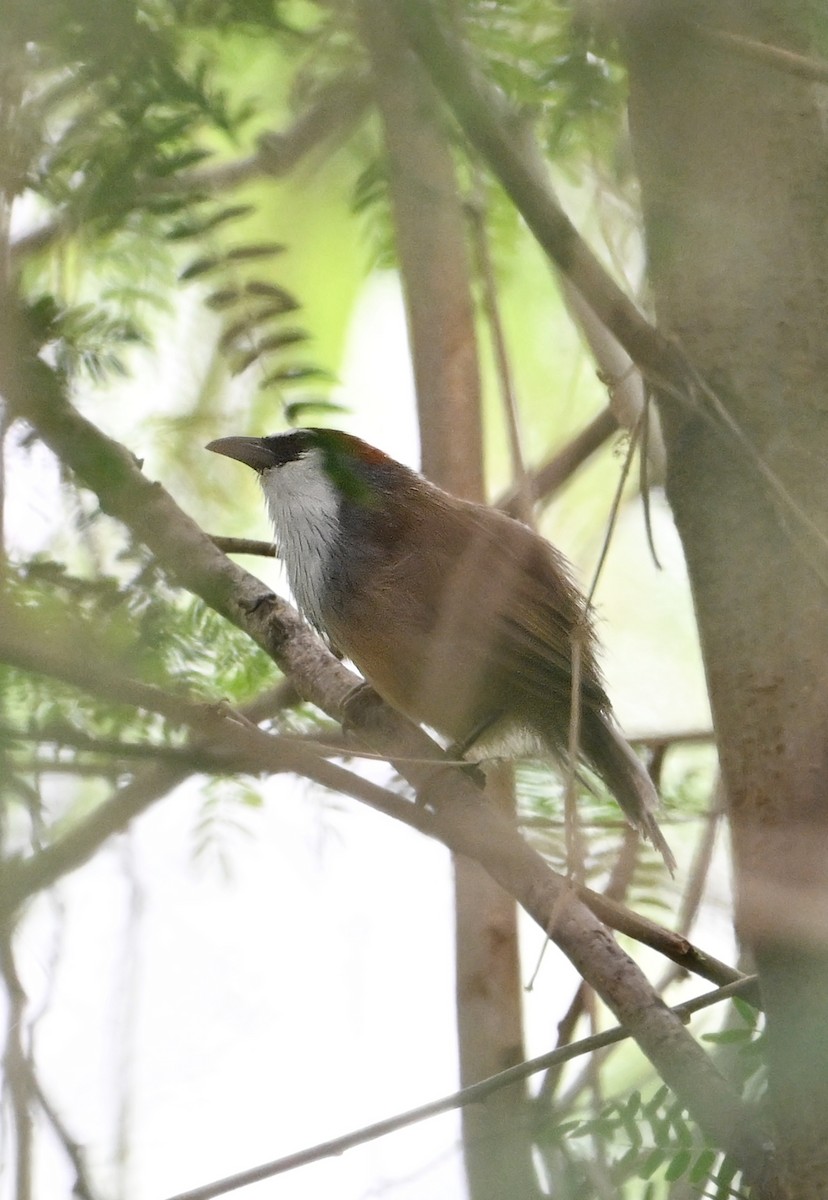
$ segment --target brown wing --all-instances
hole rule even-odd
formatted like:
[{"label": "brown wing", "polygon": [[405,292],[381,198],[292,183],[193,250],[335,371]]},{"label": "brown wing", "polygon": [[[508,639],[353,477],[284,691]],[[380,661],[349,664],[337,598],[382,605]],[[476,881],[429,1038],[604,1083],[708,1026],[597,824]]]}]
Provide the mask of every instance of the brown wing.
[{"label": "brown wing", "polygon": [[[547,737],[546,725],[566,723],[571,689],[571,632],[581,619],[582,603],[562,556],[525,527],[499,513],[445,501],[437,491],[429,521],[419,522],[417,505],[399,515],[395,538],[385,537],[382,556],[361,596],[352,592],[328,622],[333,639],[393,705],[458,740],[500,712],[509,712]],[[595,666],[592,636],[588,633],[582,654],[582,693],[587,704],[601,708],[607,703]]]}]

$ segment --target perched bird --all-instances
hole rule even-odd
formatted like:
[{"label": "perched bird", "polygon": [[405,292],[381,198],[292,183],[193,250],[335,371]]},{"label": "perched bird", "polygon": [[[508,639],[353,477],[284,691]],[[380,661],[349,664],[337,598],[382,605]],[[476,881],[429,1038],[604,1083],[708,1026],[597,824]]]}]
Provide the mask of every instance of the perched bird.
[{"label": "perched bird", "polygon": [[566,560],[554,547],[524,525],[491,508],[459,500],[365,442],[338,430],[307,428],[266,437],[225,437],[206,447],[248,465],[258,473],[292,592],[305,617],[354,663],[384,700],[414,720],[428,725],[466,749],[522,742],[566,760],[572,697],[572,638],[578,636],[580,649],[580,747],[582,760],[604,780],[632,824],[652,841],[672,872],[676,863],[653,815],[659,799],[647,772],[618,729],[597,667],[595,636]]}]

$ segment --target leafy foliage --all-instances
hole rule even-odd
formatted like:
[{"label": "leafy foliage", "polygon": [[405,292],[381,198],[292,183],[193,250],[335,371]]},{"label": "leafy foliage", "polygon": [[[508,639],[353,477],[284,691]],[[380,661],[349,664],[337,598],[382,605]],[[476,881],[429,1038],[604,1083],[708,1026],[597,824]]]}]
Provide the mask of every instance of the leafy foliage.
[{"label": "leafy foliage", "polygon": [[[607,1186],[631,1196],[663,1194],[662,1189],[654,1190],[659,1181],[667,1185],[683,1179],[698,1193],[720,1200],[744,1196],[738,1165],[704,1138],[665,1085],[644,1093],[636,1088],[620,1098],[607,1101],[597,1112],[579,1117],[556,1113],[551,1122],[540,1118],[538,1143],[552,1194],[572,1200],[594,1196],[595,1145],[601,1146],[602,1173]],[[739,1025],[709,1038],[737,1045],[752,1069],[759,1069],[761,1036],[756,1033],[756,1012],[742,1003],[735,1011]],[[634,1194],[624,1186],[638,1180]],[[640,1189],[641,1180],[648,1184],[643,1194]]]},{"label": "leafy foliage", "polygon": [[[557,871],[567,873],[568,856],[564,814],[565,786],[560,767],[547,763],[524,762],[518,772],[519,820],[527,836]],[[589,787],[578,781],[577,814],[585,854],[585,881],[594,883],[609,876],[618,861],[621,844],[630,829],[615,800],[597,780],[589,779]],[[675,785],[663,791],[659,821],[669,830],[672,814],[679,814],[683,823],[707,820],[711,787],[710,770],[691,766]],[[672,902],[662,893],[666,883],[660,855],[643,840],[636,850],[635,870],[629,884],[629,903],[665,909]]]},{"label": "leafy foliage", "polygon": [[[300,308],[300,301],[282,285],[250,273],[250,269],[279,255],[286,248],[278,243],[241,242],[222,249],[217,244],[212,253],[201,255],[185,267],[179,275],[180,282],[208,280],[216,286],[206,295],[205,305],[219,315],[222,325],[217,347],[227,360],[231,375],[241,375],[255,365],[258,370],[258,388],[277,389],[288,421],[312,403],[305,399],[288,404],[285,393],[310,381],[332,383],[335,377],[323,367],[292,359],[293,348],[305,344],[311,336],[307,330],[295,324],[286,324],[286,318]],[[248,206],[233,206],[198,215],[191,213],[188,218],[177,223],[167,236],[174,241],[202,239],[223,224],[248,215]]]},{"label": "leafy foliage", "polygon": [[71,573],[64,564],[41,556],[31,561],[20,576],[8,579],[6,597],[35,617],[47,628],[63,630],[68,642],[99,643],[127,675],[158,685],[174,679],[177,686],[197,696],[224,695],[234,703],[243,702],[258,691],[273,673],[273,662],[196,597],[186,596],[170,585],[155,563],[141,550],[129,550],[119,555],[119,575],[109,575],[98,570],[89,579]]},{"label": "leafy foliage", "polygon": [[124,376],[128,371],[121,351],[127,347],[148,344],[148,334],[134,318],[124,315],[113,306],[105,305],[80,304],[69,307],[60,307],[52,295],[40,296],[28,306],[25,317],[36,346],[54,360],[54,364],[60,375],[66,382],[73,382],[84,373],[96,384],[113,374]]},{"label": "leafy foliage", "polygon": [[481,51],[491,74],[519,112],[526,112],[539,122],[551,161],[558,163],[581,155],[610,150],[615,144],[623,118],[625,97],[623,73],[614,58],[611,46],[601,42],[576,5],[545,3],[541,0],[509,0],[505,3],[476,0],[468,6],[468,28],[474,43]]},{"label": "leafy foliage", "polygon": [[[29,236],[34,251],[42,247],[61,264],[59,285],[53,271],[28,263],[24,277],[30,282],[30,315],[43,344],[54,344],[53,360],[68,372],[81,367],[98,382],[111,372],[126,373],[118,344],[148,344],[150,333],[140,309],[167,306],[171,283],[169,271],[184,247],[198,246],[179,272],[179,280],[215,283],[206,304],[221,316],[218,351],[226,356],[231,375],[258,367],[250,382],[276,393],[289,421],[309,405],[331,404],[326,391],[335,378],[326,366],[294,352],[310,340],[310,331],[284,318],[301,307],[296,294],[273,279],[268,262],[283,246],[237,233],[256,212],[252,203],[223,203],[213,198],[214,183],[202,168],[217,163],[216,149],[237,151],[251,137],[246,132],[257,106],[250,96],[217,82],[221,60],[219,35],[248,36],[265,28],[292,49],[306,37],[284,14],[281,4],[144,3],[128,0],[112,5],[86,0],[82,5],[46,4],[35,21],[15,6],[11,25],[27,86],[17,117],[15,188],[38,198],[49,219]],[[147,246],[167,269],[147,278]],[[65,258],[75,230],[83,246],[83,260]],[[75,295],[84,276],[96,298],[77,302]]]},{"label": "leafy foliage", "polygon": [[[69,572],[64,564],[44,557],[33,560],[22,573],[7,580],[6,599],[49,631],[57,631],[68,646],[87,646],[122,675],[191,697],[243,703],[273,679],[273,663],[200,601],[171,588],[152,562],[132,554],[120,559],[120,576],[97,572],[88,579]],[[188,739],[181,728],[155,714],[114,703],[109,697],[84,692],[50,678],[0,666],[0,741],[7,770],[6,779],[22,793],[36,763],[42,767],[49,762],[98,764],[101,777],[120,778],[163,747],[183,747]],[[32,747],[39,747],[40,757],[32,757]]]}]

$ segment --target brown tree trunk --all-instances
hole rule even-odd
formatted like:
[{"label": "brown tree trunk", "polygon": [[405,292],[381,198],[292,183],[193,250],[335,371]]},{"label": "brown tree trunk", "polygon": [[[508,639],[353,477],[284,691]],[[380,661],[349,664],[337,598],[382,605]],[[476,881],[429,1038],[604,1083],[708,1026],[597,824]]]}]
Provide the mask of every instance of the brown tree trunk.
[{"label": "brown tree trunk", "polygon": [[688,558],[732,822],[740,932],[757,958],[768,1019],[771,1107],[788,1194],[797,1200],[828,1196],[828,585],[828,469],[828,163],[824,120],[815,86],[697,33],[675,14],[758,40],[801,50],[811,4],[792,0],[785,5],[751,0],[673,5],[662,0],[627,4],[626,45],[629,66],[631,128],[643,193],[652,280],[661,330],[677,338],[756,450],[748,453],[731,435],[669,399],[662,403],[668,449],[668,492]]},{"label": "brown tree trunk", "polygon": [[[480,384],[464,219],[451,154],[439,126],[433,90],[382,0],[362,0],[362,32],[371,57],[377,100],[383,121],[397,245],[405,295],[416,385],[424,474],[454,494],[478,501],[484,499]],[[461,1086],[470,1085],[524,1057],[516,907],[510,896],[473,860],[458,855],[455,859],[456,997]],[[539,1195],[531,1158],[525,1088],[521,1085],[499,1092],[486,1104],[463,1109],[464,1155],[470,1195],[474,1200],[530,1200]],[[490,797],[505,806],[515,806],[511,772],[500,769],[490,781]]]}]

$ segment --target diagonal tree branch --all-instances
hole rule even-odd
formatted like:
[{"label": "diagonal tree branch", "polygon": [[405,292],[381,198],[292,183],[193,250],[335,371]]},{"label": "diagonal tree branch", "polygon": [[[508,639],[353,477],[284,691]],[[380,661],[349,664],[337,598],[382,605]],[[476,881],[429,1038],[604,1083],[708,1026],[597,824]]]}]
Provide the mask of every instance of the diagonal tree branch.
[{"label": "diagonal tree branch", "polygon": [[217,548],[226,554],[245,554],[264,557],[278,557],[274,543],[270,541],[249,538],[214,536],[211,539]]},{"label": "diagonal tree branch", "polygon": [[472,68],[464,46],[438,18],[433,0],[410,4],[403,0],[389,0],[412,43],[472,145],[483,155],[548,256],[581,294],[590,307],[652,383],[667,382],[675,390],[683,392],[689,369],[679,348],[655,329],[608,273],[562,209],[549,184],[541,156],[528,148],[525,137],[516,137],[501,94]]},{"label": "diagonal tree branch", "polygon": [[[27,859],[15,858],[8,861],[0,894],[0,910],[11,912],[33,893],[55,883],[63,875],[82,866],[108,840],[195,771],[251,774],[292,772],[348,795],[426,834],[434,834],[428,812],[342,768],[326,765],[327,749],[307,740],[274,736],[254,728],[250,723],[261,705],[261,696],[236,713],[223,704],[200,704],[180,692],[175,694],[127,678],[101,661],[101,639],[86,636],[77,628],[72,629],[71,640],[46,632],[32,618],[8,607],[0,608],[0,660],[24,670],[44,674],[113,701],[159,713],[177,726],[189,726],[195,738],[187,747],[174,747],[174,758],[167,753],[170,747],[145,744],[131,749],[158,756],[158,760],[52,843]],[[580,886],[577,894],[597,916],[611,927],[658,951],[678,966],[720,985],[737,981],[742,975],[671,931],[630,910],[611,896]],[[124,749],[117,744],[110,747],[115,754]],[[68,619],[57,623],[68,628]]]},{"label": "diagonal tree branch", "polygon": [[[192,749],[196,763],[219,773],[240,772],[256,774],[289,772],[306,777],[342,794],[350,795],[427,833],[430,822],[425,810],[321,757],[309,743],[296,739],[282,739],[262,731],[223,705],[202,705],[186,697],[127,678],[95,660],[101,647],[73,630],[71,645],[43,630],[40,624],[4,605],[0,614],[0,660],[23,670],[44,674],[111,700],[161,714],[176,725],[189,727],[196,739]],[[28,897],[84,863],[110,838],[194,771],[194,763],[176,764],[156,763],[116,793],[50,845],[30,857],[6,860],[0,892],[0,912],[11,913]]]},{"label": "diagonal tree branch", "polygon": [[[536,502],[545,502],[619,429],[617,420],[609,406],[594,417],[585,427],[538,468],[529,475],[525,485],[532,500]],[[518,489],[511,488],[496,500],[496,506],[514,517],[518,511]]]},{"label": "diagonal tree branch", "polygon": [[[760,1195],[772,1197],[774,1184],[765,1136],[702,1050],[605,927],[495,808],[482,802],[478,791],[462,771],[433,765],[442,752],[419,730],[380,704],[359,716],[358,730],[373,748],[399,761],[399,771],[418,789],[429,789],[429,830],[453,851],[474,858],[505,888],[555,941],[633,1036],[661,1075],[716,1144],[725,1147],[752,1180],[761,1182]],[[41,361],[20,365],[20,347],[28,345],[15,327],[15,306],[6,305],[7,319],[0,333],[0,386],[15,416],[27,420],[67,466],[98,494],[102,508],[128,525],[176,580],[250,635],[294,679],[300,693],[340,719],[354,677],[327,652],[291,608],[270,594],[262,583],[230,562],[178,507],[160,485],[146,480],[133,456],[80,415],[67,403],[55,374]]]},{"label": "diagonal tree branch", "polygon": [[409,4],[402,0],[389,0],[411,41],[444,96],[470,142],[486,160],[548,256],[589,304],[597,318],[607,327],[653,387],[711,423],[741,457],[749,463],[799,543],[800,552],[813,566],[824,586],[828,586],[828,538],[768,462],[719,395],[696,370],[677,341],[664,337],[644,316],[604,268],[560,206],[549,185],[540,155],[526,149],[525,138],[515,138],[501,94],[471,67],[464,45],[439,21],[433,0]]},{"label": "diagonal tree branch", "polygon": [[300,112],[293,124],[283,131],[266,132],[257,138],[257,151],[247,159],[198,168],[182,173],[160,186],[159,190],[183,193],[224,191],[261,177],[278,178],[289,173],[312,151],[324,142],[346,136],[368,108],[371,98],[371,89],[367,79],[349,74],[343,74],[328,81],[309,105]]}]

